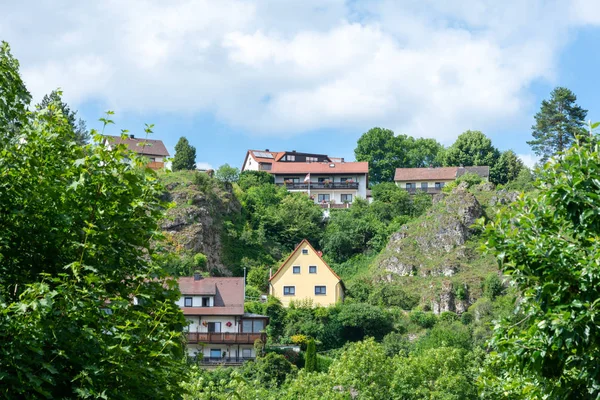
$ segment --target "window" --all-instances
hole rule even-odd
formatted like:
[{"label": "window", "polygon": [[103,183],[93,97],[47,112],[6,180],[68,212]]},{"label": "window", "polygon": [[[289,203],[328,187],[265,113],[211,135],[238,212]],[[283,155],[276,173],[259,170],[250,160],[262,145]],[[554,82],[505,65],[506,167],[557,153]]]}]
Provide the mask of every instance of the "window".
[{"label": "window", "polygon": [[317,272],[317,267],[315,266],[309,266],[309,273],[312,274],[316,274]]},{"label": "window", "polygon": [[352,178],[345,177],[341,177],[343,178],[340,178],[340,182],[344,183],[348,181],[352,181]]},{"label": "window", "polygon": [[444,187],[444,183],[442,182],[435,182],[435,187],[436,189],[440,189]]},{"label": "window", "polygon": [[207,327],[208,325],[208,332],[211,333],[220,333],[221,331],[221,323],[219,322],[208,322]]},{"label": "window", "polygon": [[149,158],[150,162],[155,162],[156,160],[156,158],[155,157],[151,157]]},{"label": "window", "polygon": [[318,202],[328,202],[330,199],[330,195],[328,194],[318,194]]},{"label": "window", "polygon": [[242,357],[245,358],[252,358],[252,350],[247,348],[243,348],[245,349],[242,349]]},{"label": "window", "polygon": [[287,161],[295,161],[295,155],[289,155],[288,153],[287,157]]},{"label": "window", "polygon": [[210,297],[202,297],[202,307],[210,307]]},{"label": "window", "polygon": [[429,187],[428,186],[427,182],[421,182],[421,189],[425,190]]},{"label": "window", "polygon": [[252,333],[252,320],[243,320],[242,325],[242,332],[245,333]]},{"label": "window", "polygon": [[294,296],[295,294],[295,286],[284,286],[283,291],[284,289],[284,295]]},{"label": "window", "polygon": [[264,321],[259,319],[255,320],[243,320],[242,325],[242,332],[245,333],[259,333],[264,330]]},{"label": "window", "polygon": [[192,307],[193,305],[193,298],[191,297],[185,297],[184,300],[184,306],[187,307]]},{"label": "window", "polygon": [[309,253],[308,249],[302,249],[302,254],[304,255],[308,255]]},{"label": "window", "polygon": [[318,158],[316,157],[307,156],[306,159],[307,162],[318,162]]},{"label": "window", "polygon": [[352,194],[341,194],[341,199],[342,203],[351,203],[352,201]]},{"label": "window", "polygon": [[416,187],[415,185],[417,184],[414,183],[406,183],[406,189],[415,189]]},{"label": "window", "polygon": [[315,295],[326,295],[326,286],[315,286]]},{"label": "window", "polygon": [[269,163],[260,163],[260,165],[259,169],[265,171],[271,170],[272,165]]},{"label": "window", "polygon": [[210,358],[213,359],[218,359],[222,357],[222,354],[221,349],[210,349]]},{"label": "window", "polygon": [[293,266],[293,274],[300,274],[300,266]]}]

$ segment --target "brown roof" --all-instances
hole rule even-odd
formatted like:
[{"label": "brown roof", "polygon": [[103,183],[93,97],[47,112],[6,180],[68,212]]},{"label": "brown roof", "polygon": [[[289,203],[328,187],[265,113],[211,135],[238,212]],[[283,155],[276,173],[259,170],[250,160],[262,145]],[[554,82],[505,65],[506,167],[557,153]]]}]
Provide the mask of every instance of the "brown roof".
[{"label": "brown roof", "polygon": [[170,155],[166,148],[164,144],[161,140],[157,140],[142,138],[132,138],[129,136],[125,139],[123,139],[119,136],[113,136],[105,135],[105,139],[106,138],[116,145],[121,144],[126,144],[129,150],[139,154],[148,155],[164,156],[166,157]]},{"label": "brown roof", "polygon": [[194,280],[194,277],[183,277],[178,279],[180,291],[183,295],[214,295],[214,307],[182,307],[184,315],[242,315],[244,312],[244,277],[211,277],[198,280]]},{"label": "brown roof", "polygon": [[456,178],[457,168],[459,167],[438,167],[434,168],[396,168],[394,181],[429,180],[452,180]]},{"label": "brown roof", "polygon": [[269,172],[273,174],[305,174],[309,173],[320,174],[350,174],[355,173],[364,174],[368,174],[368,162],[348,162],[338,163],[330,162],[324,163],[312,162],[310,163],[282,162],[280,163],[273,163],[271,170]]},{"label": "brown roof", "polygon": [[275,276],[279,273],[294,254],[298,252],[301,246],[306,242],[313,252],[315,252],[324,264],[331,272],[337,279],[341,281],[341,279],[329,265],[325,261],[322,257],[322,252],[317,252],[307,239],[303,239],[290,254],[274,274],[270,277],[269,281],[275,278]]}]

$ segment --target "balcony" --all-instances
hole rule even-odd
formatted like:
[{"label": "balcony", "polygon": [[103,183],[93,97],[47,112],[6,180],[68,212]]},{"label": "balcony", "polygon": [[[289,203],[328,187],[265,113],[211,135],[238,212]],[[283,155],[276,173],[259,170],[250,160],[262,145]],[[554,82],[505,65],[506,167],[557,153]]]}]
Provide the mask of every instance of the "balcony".
[{"label": "balcony", "polygon": [[411,188],[409,189],[405,188],[401,188],[407,191],[411,194],[415,194],[420,192],[424,192],[430,194],[435,194],[440,193],[442,192],[442,188]]},{"label": "balcony", "polygon": [[159,170],[164,169],[165,165],[165,163],[163,162],[152,161],[147,164],[147,167],[152,169],[155,170]]},{"label": "balcony", "polygon": [[257,339],[261,339],[264,342],[266,342],[266,333],[227,333],[219,332],[221,333],[193,332],[187,332],[187,342],[191,344],[200,343],[223,344],[253,344]]},{"label": "balcony", "polygon": [[[324,190],[333,189],[348,189],[357,190],[359,186],[358,182],[342,182],[326,183],[310,182],[310,188],[312,190],[326,189]],[[307,183],[275,183],[279,186],[285,186],[289,190],[308,190],[309,184]]]},{"label": "balcony", "polygon": [[351,207],[351,203],[333,204],[327,202],[325,203],[318,203],[321,208],[326,209],[344,209],[349,208]]},{"label": "balcony", "polygon": [[247,361],[254,361],[256,357],[204,357],[199,360],[201,364],[209,366],[211,365],[215,366],[224,365],[231,366],[240,365]]}]

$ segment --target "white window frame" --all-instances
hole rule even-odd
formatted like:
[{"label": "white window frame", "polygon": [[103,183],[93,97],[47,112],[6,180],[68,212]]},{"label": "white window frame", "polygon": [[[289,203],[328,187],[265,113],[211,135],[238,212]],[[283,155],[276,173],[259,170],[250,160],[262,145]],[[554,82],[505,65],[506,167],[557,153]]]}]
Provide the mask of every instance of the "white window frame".
[{"label": "white window frame", "polygon": [[[316,296],[323,296],[327,295],[327,289],[326,285],[315,285],[314,290],[315,297]],[[323,288],[325,292],[317,293],[317,288]]]},{"label": "white window frame", "polygon": [[302,249],[302,255],[308,255],[309,253],[308,249]]},{"label": "white window frame", "polygon": [[[301,266],[300,266],[297,265],[292,267],[292,273],[295,274],[301,274]],[[298,270],[298,272],[296,272],[296,267]]]},{"label": "white window frame", "polygon": [[[311,265],[313,266],[309,266],[309,274],[316,274],[317,272],[317,266],[315,265]],[[314,272],[311,271],[312,268],[314,268]]]},{"label": "white window frame", "polygon": [[[186,296],[188,297],[184,297],[184,307],[193,307],[193,297],[192,297]],[[190,305],[186,305],[188,304],[187,301],[190,300]]]},{"label": "white window frame", "polygon": [[[286,296],[295,296],[295,286],[283,286],[283,295]],[[293,293],[289,293],[289,290],[290,288],[293,289]],[[286,289],[288,289],[288,293],[286,295]]]}]

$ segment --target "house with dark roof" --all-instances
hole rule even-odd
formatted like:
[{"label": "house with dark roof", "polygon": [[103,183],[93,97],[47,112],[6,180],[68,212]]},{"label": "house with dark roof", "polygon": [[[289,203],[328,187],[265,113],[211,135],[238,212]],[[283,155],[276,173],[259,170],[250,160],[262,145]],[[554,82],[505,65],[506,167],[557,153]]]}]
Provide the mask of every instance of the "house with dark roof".
[{"label": "house with dark roof", "polygon": [[397,186],[412,193],[419,191],[424,191],[431,194],[439,193],[446,184],[453,181],[467,173],[473,173],[478,175],[485,181],[489,181],[489,166],[469,166],[465,167],[442,167],[420,168],[396,168],[394,180]]},{"label": "house with dark roof", "polygon": [[244,277],[203,277],[198,273],[191,277],[180,277],[178,281],[181,297],[177,303],[182,310],[188,324],[186,328],[187,345],[188,355],[196,358],[203,364],[215,364],[238,365],[248,360],[253,360],[256,356],[254,345],[255,341],[261,339],[265,344],[266,340],[265,329],[268,323],[268,316],[244,313],[244,300],[245,296]]},{"label": "house with dark roof", "polygon": [[132,133],[124,139],[120,136],[115,136],[105,135],[103,143],[111,148],[113,146],[121,144],[125,144],[129,150],[145,157],[148,158],[148,167],[156,170],[163,169],[165,165],[166,158],[170,156],[164,144],[161,140],[157,140],[144,138],[136,138]]},{"label": "house with dark roof", "polygon": [[308,301],[315,305],[328,306],[343,301],[344,297],[344,287],[341,279],[322,258],[321,252],[317,252],[305,238],[287,258],[274,274],[269,278],[269,294],[276,297],[287,307],[293,302],[304,302]]},{"label": "house with dark roof", "polygon": [[327,155],[292,151],[274,152],[267,149],[263,151],[248,150],[243,164],[242,171],[250,170],[267,172],[273,175],[276,185],[283,186],[289,191],[306,193],[324,208],[348,208],[357,197],[368,199],[368,177],[369,167],[367,162],[346,162],[343,158],[331,157]]}]

